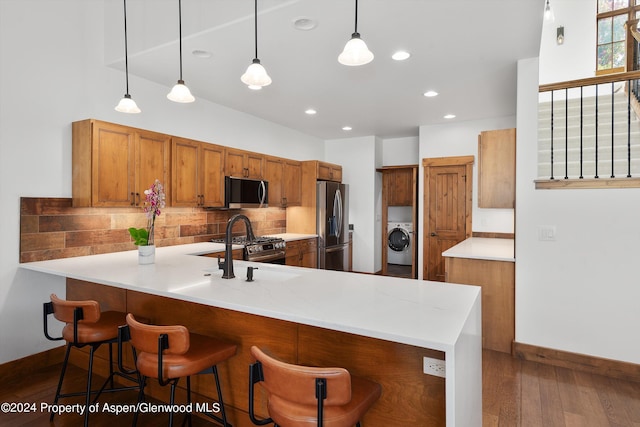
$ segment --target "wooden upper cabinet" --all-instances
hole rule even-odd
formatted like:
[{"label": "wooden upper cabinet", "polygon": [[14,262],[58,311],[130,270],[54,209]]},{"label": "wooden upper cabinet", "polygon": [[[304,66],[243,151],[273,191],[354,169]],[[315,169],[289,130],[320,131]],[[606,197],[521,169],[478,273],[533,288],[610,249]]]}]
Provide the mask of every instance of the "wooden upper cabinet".
[{"label": "wooden upper cabinet", "polygon": [[169,155],[171,136],[89,119],[72,123],[72,187],[73,207],[88,206],[120,207],[133,206],[141,206],[144,202],[144,190],[150,187],[157,178],[165,187],[165,191],[169,194]]},{"label": "wooden upper cabinet", "polygon": [[301,206],[302,182],[302,162],[270,156],[264,156],[265,165],[263,178],[269,183],[269,207],[276,207]]},{"label": "wooden upper cabinet", "polygon": [[342,181],[342,166],[325,162],[317,161],[317,179],[320,180],[340,182]]},{"label": "wooden upper cabinet", "polygon": [[224,167],[224,147],[182,138],[174,138],[172,145],[172,206],[213,207],[220,207],[224,205]]},{"label": "wooden upper cabinet", "polygon": [[504,129],[500,130],[484,131],[479,135],[478,152],[478,175],[479,179],[478,186],[478,208],[507,208],[511,209],[515,207],[516,156],[516,129]]},{"label": "wooden upper cabinet", "polygon": [[384,184],[383,182],[387,197],[387,206],[413,206],[416,195],[416,182],[415,169],[393,169],[384,171],[383,176]]},{"label": "wooden upper cabinet", "polygon": [[229,148],[227,148],[225,158],[225,175],[236,177],[256,179],[262,179],[264,174],[264,155],[257,153]]},{"label": "wooden upper cabinet", "polygon": [[300,206],[302,203],[302,163],[298,161],[284,159],[283,187],[285,202],[285,206]]}]

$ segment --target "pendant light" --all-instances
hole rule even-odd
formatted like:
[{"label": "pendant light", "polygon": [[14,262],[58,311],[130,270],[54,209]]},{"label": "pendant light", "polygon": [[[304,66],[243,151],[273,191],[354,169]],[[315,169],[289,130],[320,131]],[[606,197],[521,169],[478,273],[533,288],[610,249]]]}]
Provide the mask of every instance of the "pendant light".
[{"label": "pendant light", "polygon": [[555,19],[553,11],[550,5],[549,0],[546,0],[546,3],[544,11],[544,20],[548,22],[553,22]]},{"label": "pendant light", "polygon": [[351,39],[346,44],[342,53],[339,55],[338,60],[341,64],[349,66],[357,66],[366,64],[370,62],[374,59],[374,55],[367,47],[365,42],[360,37],[360,35],[357,30],[358,8],[358,0],[355,0],[355,29]]},{"label": "pendant light", "polygon": [[135,102],[131,97],[129,93],[128,70],[128,61],[127,38],[127,21],[126,17],[127,13],[126,0],[123,0],[124,6],[124,28],[125,50],[125,64],[126,86],[126,92],[124,96],[115,108],[116,111],[126,113],[140,113],[141,111],[138,107]]},{"label": "pendant light", "polygon": [[265,86],[271,85],[272,81],[265,69],[261,64],[258,58],[257,37],[257,0],[254,0],[254,31],[255,41],[255,56],[252,63],[241,77],[241,81],[247,85],[251,90],[258,90]]},{"label": "pendant light", "polygon": [[182,29],[181,6],[181,1],[183,0],[178,0],[179,10],[179,48],[180,70],[180,76],[177,84],[173,86],[172,90],[167,94],[167,98],[172,101],[180,103],[190,103],[195,101],[195,99],[186,85],[184,84],[182,72]]}]

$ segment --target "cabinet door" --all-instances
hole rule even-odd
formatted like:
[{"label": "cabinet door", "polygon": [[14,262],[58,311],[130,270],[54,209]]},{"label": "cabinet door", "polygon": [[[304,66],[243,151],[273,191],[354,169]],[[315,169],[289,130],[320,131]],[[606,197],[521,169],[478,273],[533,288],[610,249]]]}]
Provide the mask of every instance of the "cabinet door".
[{"label": "cabinet door", "polygon": [[286,243],[285,260],[285,264],[289,266],[300,266],[300,246],[299,241],[291,241]]},{"label": "cabinet door", "polygon": [[136,201],[135,189],[134,132],[126,127],[99,122],[95,122],[93,127],[92,148],[92,206],[108,206],[115,207],[135,205]]},{"label": "cabinet door", "polygon": [[200,143],[180,138],[173,138],[172,147],[172,206],[198,206],[201,201],[201,195],[199,191],[200,184],[199,157]]},{"label": "cabinet door", "polygon": [[478,207],[483,208],[506,208],[510,209],[515,207],[515,181],[516,129],[504,129],[502,130],[484,131],[479,135],[478,152],[479,161],[478,174],[479,179],[478,186]]},{"label": "cabinet door", "polygon": [[157,178],[164,187],[165,191],[167,205],[170,205],[170,200],[171,194],[170,190],[171,184],[169,174],[169,162],[170,156],[171,138],[167,135],[150,132],[136,132],[136,143],[135,147],[136,163],[136,199],[141,201],[139,203],[141,206],[145,199],[144,190],[149,189]]},{"label": "cabinet door", "polygon": [[269,207],[280,207],[285,206],[283,191],[283,161],[279,158],[267,156],[265,158],[264,179],[269,183]]},{"label": "cabinet door", "polygon": [[321,162],[319,162],[317,168],[317,179],[322,180],[330,180],[332,179],[331,166],[328,164]]},{"label": "cabinet door", "polygon": [[302,203],[302,166],[301,162],[286,160],[284,161],[283,182],[283,189],[286,206],[300,206]]},{"label": "cabinet door", "polygon": [[246,177],[245,174],[244,162],[245,152],[238,150],[227,148],[225,156],[225,175],[235,177]]},{"label": "cabinet door", "polygon": [[300,246],[301,250],[300,261],[300,266],[310,268],[317,268],[317,239],[309,239],[307,240],[301,241]]},{"label": "cabinet door", "polygon": [[412,206],[415,192],[415,186],[413,173],[413,169],[400,169],[385,173],[385,178],[388,197],[388,206]]},{"label": "cabinet door", "polygon": [[201,143],[200,157],[201,185],[200,191],[201,199],[200,203],[208,207],[219,207],[224,206],[224,147],[205,143]]},{"label": "cabinet door", "polygon": [[245,159],[246,177],[253,179],[262,179],[263,177],[264,159],[264,155],[257,153],[247,152]]}]

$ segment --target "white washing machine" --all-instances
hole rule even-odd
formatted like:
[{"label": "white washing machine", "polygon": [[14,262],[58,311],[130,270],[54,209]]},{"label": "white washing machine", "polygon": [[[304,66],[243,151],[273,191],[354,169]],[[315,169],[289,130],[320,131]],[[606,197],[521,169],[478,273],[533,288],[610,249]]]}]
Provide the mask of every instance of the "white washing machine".
[{"label": "white washing machine", "polygon": [[388,222],[388,229],[387,240],[388,252],[387,261],[390,264],[405,265],[412,265],[413,241],[413,223],[395,222]]}]

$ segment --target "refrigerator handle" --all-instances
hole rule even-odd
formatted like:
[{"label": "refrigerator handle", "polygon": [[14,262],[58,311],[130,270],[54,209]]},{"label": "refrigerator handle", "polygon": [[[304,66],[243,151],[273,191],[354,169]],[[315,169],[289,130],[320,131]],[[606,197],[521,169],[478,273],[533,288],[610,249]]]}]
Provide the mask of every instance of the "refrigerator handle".
[{"label": "refrigerator handle", "polygon": [[340,238],[342,229],[342,220],[343,216],[342,209],[342,197],[340,189],[337,189],[335,195],[334,207],[336,204],[338,207],[338,211],[336,229],[336,235],[339,239]]}]

